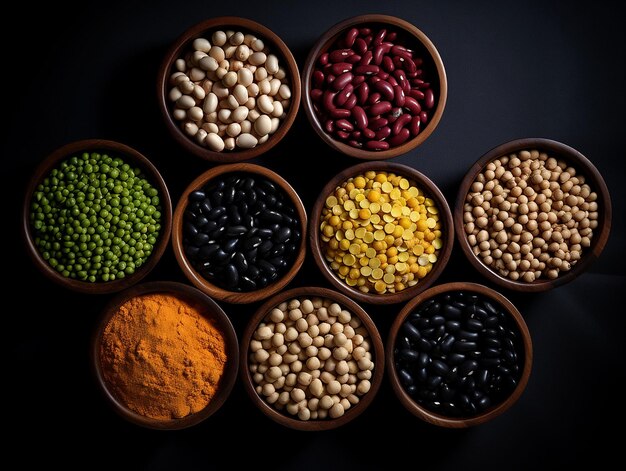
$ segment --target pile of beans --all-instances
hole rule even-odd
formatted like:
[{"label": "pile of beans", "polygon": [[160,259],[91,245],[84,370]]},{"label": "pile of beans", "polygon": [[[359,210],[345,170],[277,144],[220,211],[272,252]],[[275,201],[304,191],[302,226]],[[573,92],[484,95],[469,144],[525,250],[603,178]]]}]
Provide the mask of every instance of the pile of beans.
[{"label": "pile of beans", "polygon": [[318,58],[313,73],[310,95],[314,103],[314,107],[324,130],[335,138],[353,147],[374,151],[379,151],[400,145],[418,134],[427,123],[435,102],[434,91],[422,66],[424,60],[400,41],[400,35],[395,31],[365,27],[349,29],[340,39]]},{"label": "pile of beans", "polygon": [[262,40],[253,35],[229,30],[225,31],[213,32],[210,42],[207,38],[198,38],[193,41],[193,50],[174,62],[175,71],[170,77],[169,99],[174,103],[173,118],[181,122],[182,130],[199,144],[217,152],[228,150],[252,148],[265,142],[278,128],[290,105],[291,91],[289,85],[289,80],[276,55],[272,54]]},{"label": "pile of beans", "polygon": [[43,258],[53,268],[65,277],[88,282],[105,282],[123,278],[134,273],[148,259],[158,239],[161,228],[161,219],[159,193],[137,168],[132,168],[120,158],[96,153],[85,153],[66,159],[52,170],[36,188],[31,204],[30,220],[36,246]]},{"label": "pile of beans", "polygon": [[464,417],[473,416],[504,401],[512,392],[519,382],[524,359],[519,330],[503,307],[484,296],[476,293],[459,291],[441,294],[422,303],[407,318],[400,328],[394,350],[394,362],[401,385],[410,396],[424,407],[434,412],[451,417]]},{"label": "pile of beans", "polygon": [[302,420],[317,420],[340,417],[360,400],[371,388],[370,380],[375,366],[372,356],[368,330],[358,317],[331,300],[318,298],[297,298],[282,303],[272,310],[257,327],[250,342],[249,368],[258,395],[278,410],[283,411]]},{"label": "pile of beans", "polygon": [[474,254],[486,265],[502,276],[514,281],[532,282],[543,276],[554,280],[560,273],[569,271],[581,257],[584,249],[590,246],[594,230],[598,225],[598,212],[597,195],[585,181],[585,177],[564,161],[537,150],[524,150],[517,153],[501,157],[489,163],[476,177],[465,200],[463,218],[465,231]]},{"label": "pile of beans", "polygon": [[424,192],[406,178],[393,173],[369,171],[364,174],[353,177],[342,183],[326,199],[319,228],[322,251],[331,268],[347,285],[355,287],[365,293],[373,292],[377,294],[394,293],[415,285],[429,273],[438,259],[439,251],[442,247],[442,234],[438,208]]},{"label": "pile of beans", "polygon": [[185,252],[196,270],[207,279],[219,286],[232,291],[250,291],[267,286],[288,271],[296,257],[302,236],[300,219],[292,202],[284,190],[263,176],[253,173],[227,173],[210,180],[204,188],[190,193],[188,205],[184,213],[183,242]]}]

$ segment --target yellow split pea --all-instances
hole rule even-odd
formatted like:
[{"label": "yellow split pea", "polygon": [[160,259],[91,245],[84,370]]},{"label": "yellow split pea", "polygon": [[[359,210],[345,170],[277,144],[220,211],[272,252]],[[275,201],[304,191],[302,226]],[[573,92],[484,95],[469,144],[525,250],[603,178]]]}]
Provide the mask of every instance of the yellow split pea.
[{"label": "yellow split pea", "polygon": [[398,292],[416,284],[429,273],[436,262],[442,245],[442,235],[439,210],[427,195],[411,181],[393,173],[370,171],[349,179],[335,189],[334,193],[326,198],[320,229],[321,244],[326,260],[334,272],[350,286],[356,286],[361,292],[382,294]]}]

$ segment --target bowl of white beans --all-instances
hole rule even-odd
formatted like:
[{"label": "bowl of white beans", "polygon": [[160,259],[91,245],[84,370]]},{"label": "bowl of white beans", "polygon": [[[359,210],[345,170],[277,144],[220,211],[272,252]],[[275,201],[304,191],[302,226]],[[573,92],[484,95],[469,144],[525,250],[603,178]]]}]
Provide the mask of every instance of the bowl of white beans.
[{"label": "bowl of white beans", "polygon": [[188,29],[172,44],[161,65],[158,76],[158,102],[167,127],[174,138],[186,151],[211,162],[230,163],[251,159],[271,149],[284,137],[295,120],[300,102],[300,78],[296,61],[286,44],[273,32],[259,23],[240,17],[218,17],[201,22]]},{"label": "bowl of white beans", "polygon": [[462,181],[456,202],[454,217],[455,231],[461,247],[470,262],[478,271],[492,282],[515,291],[534,292],[545,291],[569,282],[585,271],[593,261],[599,257],[609,237],[612,212],[609,193],[603,178],[592,162],[575,149],[557,141],[540,138],[526,138],[508,142],[492,149],[475,162]]},{"label": "bowl of white beans", "polygon": [[337,428],[353,420],[365,411],[375,396],[382,382],[385,364],[383,343],[374,322],[360,306],[347,296],[327,288],[303,287],[282,292],[267,300],[251,318],[242,337],[240,355],[241,377],[248,395],[263,414],[281,425],[296,430],[317,431]]}]

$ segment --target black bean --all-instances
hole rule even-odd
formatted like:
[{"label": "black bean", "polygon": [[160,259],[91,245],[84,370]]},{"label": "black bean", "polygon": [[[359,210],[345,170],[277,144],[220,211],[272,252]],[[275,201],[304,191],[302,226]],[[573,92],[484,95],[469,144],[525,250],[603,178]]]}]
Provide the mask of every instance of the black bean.
[{"label": "black bean", "polygon": [[454,343],[453,348],[456,352],[464,353],[476,350],[477,346],[475,342],[459,340]]},{"label": "black bean", "polygon": [[430,364],[429,368],[434,372],[439,375],[446,375],[449,371],[449,366],[444,362],[440,360],[434,359],[433,359]]},{"label": "black bean", "polygon": [[189,221],[185,221],[183,228],[184,232],[187,236],[194,237],[198,234],[199,231],[193,223]]},{"label": "black bean", "polygon": [[265,260],[258,260],[257,265],[266,275],[270,275],[276,273],[276,269],[272,264]]},{"label": "black bean", "polygon": [[490,377],[490,373],[487,369],[483,369],[478,371],[475,375],[477,384],[482,386],[486,384],[487,384],[488,381]]},{"label": "black bean", "polygon": [[198,256],[203,260],[207,260],[211,259],[214,252],[219,249],[219,245],[216,243],[212,243],[204,245],[200,248]]},{"label": "black bean", "polygon": [[451,354],[447,356],[447,358],[448,364],[453,365],[457,365],[463,362],[466,358],[464,354],[458,353],[451,353]]},{"label": "black bean", "polygon": [[471,318],[467,319],[465,323],[465,327],[469,330],[474,332],[478,332],[484,328],[483,324],[480,320]]},{"label": "black bean", "polygon": [[226,208],[223,206],[215,206],[206,214],[207,218],[215,220],[226,212]]},{"label": "black bean", "polygon": [[237,269],[240,274],[246,273],[248,269],[248,263],[243,253],[239,252],[235,252],[235,253],[232,258],[232,262]]},{"label": "black bean", "polygon": [[421,337],[420,331],[413,325],[409,322],[405,322],[402,326],[403,331],[406,336],[411,339],[415,341],[419,340]]},{"label": "black bean", "polygon": [[428,354],[424,352],[420,352],[422,353],[419,353],[419,357],[417,363],[418,367],[423,368],[425,367],[429,364],[431,360]]},{"label": "black bean", "polygon": [[264,240],[257,248],[259,257],[264,257],[268,255],[273,247],[273,243],[269,240]]},{"label": "black bean", "polygon": [[487,347],[496,348],[500,348],[502,342],[498,339],[489,337],[484,339],[484,345]]},{"label": "black bean", "polygon": [[212,209],[212,205],[210,201],[207,199],[200,204],[200,210],[203,214],[208,216],[208,215]]},{"label": "black bean", "polygon": [[240,225],[242,222],[242,217],[237,206],[235,205],[230,205],[227,209],[228,219],[229,217],[229,223],[235,225]]},{"label": "black bean", "polygon": [[420,351],[426,352],[430,351],[432,349],[432,345],[429,341],[422,337],[418,339],[416,343]]},{"label": "black bean", "polygon": [[453,334],[447,334],[443,339],[440,344],[440,348],[443,353],[449,353],[456,339]]},{"label": "black bean", "polygon": [[502,355],[505,361],[506,361],[513,364],[517,362],[517,355],[514,350],[510,350],[506,349],[508,350],[503,350]]},{"label": "black bean", "polygon": [[236,268],[233,264],[227,264],[223,272],[225,279],[225,285],[232,288],[236,287],[239,281],[239,274]]},{"label": "black bean", "polygon": [[474,371],[478,368],[478,364],[479,363],[474,360],[467,360],[461,364],[458,368],[457,371],[460,376],[466,376]]},{"label": "black bean", "polygon": [[214,191],[210,196],[210,201],[213,206],[218,206],[222,203],[223,193],[220,191]]},{"label": "black bean", "polygon": [[488,317],[485,321],[485,325],[488,327],[495,327],[499,322],[498,317],[494,316],[490,316],[492,317]]},{"label": "black bean", "polygon": [[221,245],[221,246],[225,253],[231,254],[234,252],[239,242],[239,238],[232,238],[230,239],[226,239]]},{"label": "black bean", "polygon": [[187,255],[188,256],[192,258],[196,256],[199,252],[200,248],[196,246],[192,245],[186,245],[185,248],[185,252]]},{"label": "black bean", "polygon": [[457,336],[461,339],[472,341],[475,341],[479,339],[480,335],[479,333],[475,332],[471,332],[467,330],[460,330],[457,334]]},{"label": "black bean", "polygon": [[244,241],[243,246],[244,250],[250,250],[258,247],[263,241],[260,237],[256,236],[248,238]]},{"label": "black bean", "polygon": [[245,234],[248,230],[245,226],[239,225],[233,225],[235,226],[231,226],[227,227],[226,231],[226,235],[231,237],[234,236],[239,236]]},{"label": "black bean", "polygon": [[409,386],[413,385],[414,381],[413,377],[408,371],[404,369],[400,369],[398,373],[400,381],[401,381],[403,385],[408,387]]},{"label": "black bean", "polygon": [[267,221],[271,223],[278,223],[282,222],[283,218],[283,216],[279,213],[275,211],[271,210],[268,210],[263,212],[260,216],[261,219]]},{"label": "black bean", "polygon": [[453,332],[457,332],[460,330],[461,326],[460,322],[455,320],[451,321],[446,321],[445,326],[448,331]]},{"label": "black bean", "polygon": [[264,239],[271,238],[273,235],[273,233],[271,229],[263,228],[259,228],[255,234]]},{"label": "black bean", "polygon": [[446,318],[440,315],[435,315],[430,318],[431,325],[438,326],[445,324]]},{"label": "black bean", "polygon": [[289,240],[292,234],[291,233],[291,229],[288,227],[282,227],[280,230],[275,233],[274,234],[274,241],[278,243],[283,243]]},{"label": "black bean", "polygon": [[445,317],[449,319],[456,320],[460,319],[462,315],[462,313],[461,309],[460,309],[455,306],[450,304],[446,304],[442,309],[442,312]]},{"label": "black bean", "polygon": [[493,358],[500,357],[500,351],[497,349],[492,348],[488,348],[483,351],[484,356]]},{"label": "black bean", "polygon": [[195,234],[195,235],[192,239],[194,244],[198,246],[200,246],[207,243],[210,239],[208,234],[200,232],[199,232]]},{"label": "black bean", "polygon": [[418,370],[415,376],[418,381],[423,383],[427,381],[429,374],[428,376],[428,372],[426,368],[422,368]]},{"label": "black bean", "polygon": [[413,350],[409,349],[403,349],[398,352],[398,357],[403,360],[408,362],[411,363],[418,361],[420,354],[417,352]]},{"label": "black bean", "polygon": [[205,199],[206,197],[205,193],[203,191],[197,190],[192,192],[189,195],[189,199],[192,201],[201,201]]},{"label": "black bean", "polygon": [[426,384],[429,389],[435,389],[442,383],[443,379],[441,376],[430,376],[427,381]]}]

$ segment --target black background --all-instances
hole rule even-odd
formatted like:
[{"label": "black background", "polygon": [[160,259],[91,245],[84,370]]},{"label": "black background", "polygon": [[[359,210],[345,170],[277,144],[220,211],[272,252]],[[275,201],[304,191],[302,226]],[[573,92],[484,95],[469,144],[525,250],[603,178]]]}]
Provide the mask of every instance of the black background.
[{"label": "black background", "polygon": [[[25,448],[32,451],[14,456],[25,465],[87,465],[79,456],[90,456],[97,464],[152,469],[242,466],[282,469],[375,469],[408,466],[420,469],[526,469],[540,465],[592,464],[601,468],[620,454],[617,438],[605,425],[623,421],[624,344],[623,291],[626,286],[624,263],[624,184],[625,36],[622,20],[609,2],[597,1],[575,8],[571,2],[333,1],[298,2],[205,0],[192,2],[101,2],[69,8],[56,1],[37,8],[21,1],[15,15],[4,14],[4,20],[21,28],[18,36],[3,30],[3,101],[5,127],[2,146],[3,203],[11,215],[3,229],[11,237],[2,257],[7,285],[4,334],[9,344],[3,379],[10,449]],[[292,50],[300,67],[317,37],[340,20],[363,13],[388,13],[408,20],[430,36],[443,58],[449,81],[448,104],[438,128],[421,147],[393,161],[411,165],[429,176],[442,190],[452,205],[463,173],[486,151],[510,139],[541,136],[564,142],[585,154],[604,176],[613,200],[613,229],[601,258],[583,276],[548,293],[525,295],[504,291],[524,315],[534,342],[535,360],[528,388],[515,406],[494,421],[468,430],[444,430],[420,422],[401,407],[386,380],[370,408],[354,422],[334,431],[304,434],[280,427],[255,409],[239,382],[223,408],[206,422],[184,431],[162,432],[139,428],[118,417],[108,406],[91,375],[89,341],[106,297],[67,293],[39,275],[22,250],[17,229],[24,188],[36,164],[57,147],[81,138],[115,139],[136,148],[154,161],[168,184],[174,205],[185,186],[209,165],[181,150],[167,133],[155,102],[156,71],[169,44],[189,26],[212,16],[237,15],[256,20],[276,32]],[[291,131],[279,145],[255,161],[276,171],[292,183],[309,209],[326,181],[339,170],[359,162],[332,152],[314,133],[301,110]],[[475,281],[490,285],[474,271],[456,245],[451,260],[439,281]],[[147,280],[185,280],[169,248]],[[366,306],[385,339],[392,321],[402,306]],[[291,286],[327,285],[309,255]],[[236,306],[221,303],[239,332],[258,305]],[[8,308],[14,296],[20,296],[16,307]],[[317,156],[313,166],[303,156]]]}]

